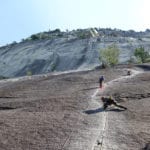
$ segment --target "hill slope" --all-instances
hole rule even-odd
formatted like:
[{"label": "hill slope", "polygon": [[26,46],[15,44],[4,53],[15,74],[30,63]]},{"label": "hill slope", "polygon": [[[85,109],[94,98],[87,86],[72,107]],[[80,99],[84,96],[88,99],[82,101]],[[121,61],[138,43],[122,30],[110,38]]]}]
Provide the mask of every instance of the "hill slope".
[{"label": "hill slope", "polygon": [[[83,150],[95,150],[101,147],[106,150],[111,149],[119,150],[134,149],[139,149],[144,147],[150,140],[150,129],[149,125],[150,117],[149,118],[150,110],[149,108],[150,104],[150,95],[149,91],[150,83],[150,72],[144,72],[134,77],[121,80],[115,80],[111,85],[113,79],[116,79],[122,77],[126,77],[126,70],[124,70],[122,66],[120,67],[108,70],[104,70],[86,71],[73,73],[54,75],[49,74],[45,75],[35,76],[17,79],[0,81],[0,141],[1,149],[9,150],[13,149],[17,150],[22,149],[26,149],[47,150],[45,149],[56,150],[76,150],[74,149]],[[120,111],[111,107],[104,113],[100,99],[101,95],[108,95],[110,94],[114,95],[120,103],[129,109],[126,111]],[[107,85],[104,90],[100,92],[98,88],[98,78],[100,74],[105,75]],[[99,144],[100,137],[103,137],[103,141]],[[150,70],[148,65],[146,69]]]},{"label": "hill slope", "polygon": [[0,76],[8,77],[23,76],[29,74],[41,74],[56,71],[77,70],[90,69],[100,65],[99,60],[99,50],[106,47],[111,44],[116,44],[119,48],[121,52],[120,57],[120,63],[127,62],[133,55],[134,49],[142,45],[148,52],[150,49],[150,31],[148,30],[144,32],[124,31],[113,29],[115,30],[109,29],[101,29],[94,28],[96,29],[80,29],[68,32],[62,32],[57,29],[53,31],[39,33],[34,35],[26,39],[19,43],[14,43],[4,46],[0,48]]}]

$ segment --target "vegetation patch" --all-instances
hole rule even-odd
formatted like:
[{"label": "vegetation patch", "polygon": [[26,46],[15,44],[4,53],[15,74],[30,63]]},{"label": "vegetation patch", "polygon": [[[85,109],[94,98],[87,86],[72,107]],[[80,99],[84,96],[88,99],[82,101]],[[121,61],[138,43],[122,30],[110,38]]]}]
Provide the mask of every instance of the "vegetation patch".
[{"label": "vegetation patch", "polygon": [[106,68],[104,67],[108,66],[113,66],[117,64],[118,64],[119,60],[119,56],[120,52],[119,48],[115,45],[113,45],[115,44],[111,45],[106,48],[100,50],[100,54],[99,59],[101,63],[102,61],[102,67]]},{"label": "vegetation patch", "polygon": [[146,51],[145,51],[144,47],[140,47],[135,49],[134,54],[139,62],[143,63],[150,62],[150,54]]}]

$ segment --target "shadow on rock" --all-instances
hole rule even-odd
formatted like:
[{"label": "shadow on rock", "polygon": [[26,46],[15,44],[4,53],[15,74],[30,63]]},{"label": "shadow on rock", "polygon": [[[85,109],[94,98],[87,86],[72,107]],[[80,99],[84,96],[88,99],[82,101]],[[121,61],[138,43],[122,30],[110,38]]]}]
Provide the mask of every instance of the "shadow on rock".
[{"label": "shadow on rock", "polygon": [[98,113],[104,111],[104,109],[102,108],[97,108],[99,109],[89,110],[84,111],[84,113],[89,114],[93,114]]},{"label": "shadow on rock", "polygon": [[90,114],[94,114],[99,113],[104,111],[108,112],[111,111],[117,112],[126,111],[122,109],[116,109],[118,108],[113,109],[109,109],[105,110],[102,108],[97,108],[99,109],[88,110],[84,111],[84,113],[90,115]]},{"label": "shadow on rock", "polygon": [[0,107],[0,110],[8,110],[15,109],[17,108],[9,107]]},{"label": "shadow on rock", "polygon": [[125,109],[121,109],[116,108],[112,109],[109,109],[105,111],[109,111],[120,112],[125,111]]},{"label": "shadow on rock", "polygon": [[135,65],[138,67],[144,70],[145,71],[150,71],[150,65],[145,65],[147,64],[143,65]]}]

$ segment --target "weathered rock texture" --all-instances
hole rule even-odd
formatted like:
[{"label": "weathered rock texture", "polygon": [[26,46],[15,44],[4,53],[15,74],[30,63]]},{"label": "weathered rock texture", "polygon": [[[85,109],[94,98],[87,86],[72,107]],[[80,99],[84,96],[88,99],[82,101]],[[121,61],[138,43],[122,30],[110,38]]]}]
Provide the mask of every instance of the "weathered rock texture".
[{"label": "weathered rock texture", "polygon": [[[140,74],[132,78],[127,78],[123,80],[111,80],[122,77],[126,77],[127,72],[122,66],[117,68],[112,69],[89,71],[55,75],[50,74],[44,75],[21,78],[4,80],[0,81],[0,149],[5,150],[20,150],[24,149],[41,150],[96,150],[101,148],[104,150],[109,150],[113,149],[118,150],[133,150],[146,149],[150,140],[150,108],[150,95],[149,91],[150,83],[150,75],[149,71]],[[109,95],[112,94],[118,101],[120,103],[128,108],[125,112],[111,106],[107,111],[103,111],[100,99],[102,95]],[[102,73],[105,77],[105,83],[108,83],[104,87],[105,91],[100,91],[98,87],[98,78]],[[145,70],[150,70],[148,65]]]},{"label": "weathered rock texture", "polygon": [[[26,39],[19,43],[13,43],[9,45],[0,48],[0,76],[8,77],[21,76],[32,74],[41,74],[50,72],[54,71],[77,70],[90,69],[100,65],[99,58],[99,50],[108,46],[108,45],[115,44],[118,46],[121,52],[120,55],[120,63],[127,62],[133,55],[135,48],[142,46],[148,51],[150,50],[150,31],[142,32],[126,31],[106,29],[87,29],[83,30],[79,30],[67,32],[61,32],[58,30],[47,32],[40,33],[30,37]],[[93,31],[96,31],[95,35]]]}]

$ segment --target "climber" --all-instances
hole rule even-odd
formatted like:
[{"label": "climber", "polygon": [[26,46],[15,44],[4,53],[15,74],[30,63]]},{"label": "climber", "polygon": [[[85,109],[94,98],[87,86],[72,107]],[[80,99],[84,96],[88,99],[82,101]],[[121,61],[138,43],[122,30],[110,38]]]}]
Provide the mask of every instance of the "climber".
[{"label": "climber", "polygon": [[128,76],[132,75],[131,74],[131,70],[128,70],[127,73]]},{"label": "climber", "polygon": [[116,103],[115,101],[110,95],[109,99],[108,97],[101,97],[102,103],[103,101],[103,107],[105,111],[106,109],[109,105],[114,105],[120,108],[123,108],[125,111],[127,108],[118,104],[117,105],[117,101]]},{"label": "climber", "polygon": [[105,76],[100,76],[99,81],[99,87],[102,88],[103,87],[104,77]]}]

